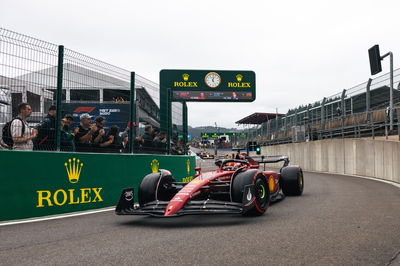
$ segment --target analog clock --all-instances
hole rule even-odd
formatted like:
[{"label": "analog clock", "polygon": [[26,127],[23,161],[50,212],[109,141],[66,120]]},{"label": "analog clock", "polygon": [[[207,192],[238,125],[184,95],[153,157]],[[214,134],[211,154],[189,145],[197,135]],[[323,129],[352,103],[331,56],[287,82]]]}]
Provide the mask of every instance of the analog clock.
[{"label": "analog clock", "polygon": [[209,72],[205,77],[205,81],[206,85],[210,87],[211,88],[215,88],[219,86],[221,82],[221,78],[219,74],[215,72]]}]

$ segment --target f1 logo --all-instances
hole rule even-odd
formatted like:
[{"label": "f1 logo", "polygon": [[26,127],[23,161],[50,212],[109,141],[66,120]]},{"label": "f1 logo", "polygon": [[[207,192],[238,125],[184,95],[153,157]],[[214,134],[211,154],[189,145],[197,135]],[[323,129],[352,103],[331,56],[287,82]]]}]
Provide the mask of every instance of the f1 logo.
[{"label": "f1 logo", "polygon": [[77,113],[83,112],[87,113],[90,113],[96,109],[96,107],[79,107],[77,108],[72,112]]}]

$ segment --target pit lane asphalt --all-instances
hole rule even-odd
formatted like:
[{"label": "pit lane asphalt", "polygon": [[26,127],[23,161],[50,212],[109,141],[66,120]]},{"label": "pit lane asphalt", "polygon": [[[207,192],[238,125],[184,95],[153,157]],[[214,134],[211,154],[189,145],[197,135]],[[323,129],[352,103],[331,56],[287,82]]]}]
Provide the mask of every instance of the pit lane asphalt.
[{"label": "pit lane asphalt", "polygon": [[288,197],[282,201],[271,206],[265,215],[253,218],[237,216],[186,216],[174,218],[160,218],[129,216],[117,216],[112,212],[108,212],[48,221],[5,226],[0,227],[0,265],[247,265],[395,265],[399,264],[400,238],[400,189],[391,185],[355,177],[312,173],[305,173],[305,189],[302,197]]}]

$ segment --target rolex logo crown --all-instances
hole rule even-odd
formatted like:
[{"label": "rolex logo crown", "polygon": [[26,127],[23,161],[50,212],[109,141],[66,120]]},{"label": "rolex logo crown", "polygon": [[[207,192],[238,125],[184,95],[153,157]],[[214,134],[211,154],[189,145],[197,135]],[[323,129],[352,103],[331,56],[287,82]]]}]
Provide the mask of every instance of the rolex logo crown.
[{"label": "rolex logo crown", "polygon": [[190,75],[186,73],[185,72],[182,76],[184,81],[188,81]]},{"label": "rolex logo crown", "polygon": [[70,183],[76,183],[78,182],[80,177],[81,171],[84,165],[79,159],[73,158],[74,159],[69,159],[67,160],[69,161],[64,163],[69,180]]},{"label": "rolex logo crown", "polygon": [[190,160],[188,159],[186,163],[187,171],[188,175],[189,174],[191,169],[190,166]]},{"label": "rolex logo crown", "polygon": [[151,167],[152,173],[157,173],[159,170],[159,166],[160,164],[158,160],[155,159],[150,163]]},{"label": "rolex logo crown", "polygon": [[238,82],[241,82],[243,77],[241,74],[237,74],[239,75],[236,75],[236,78]]}]

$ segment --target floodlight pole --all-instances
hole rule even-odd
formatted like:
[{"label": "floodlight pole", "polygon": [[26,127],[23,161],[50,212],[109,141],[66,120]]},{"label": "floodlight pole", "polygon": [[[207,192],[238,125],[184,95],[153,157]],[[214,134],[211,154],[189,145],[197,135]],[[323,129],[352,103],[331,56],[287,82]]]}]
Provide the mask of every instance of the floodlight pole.
[{"label": "floodlight pole", "polygon": [[393,130],[393,53],[391,52],[389,52],[387,53],[381,57],[381,59],[382,61],[385,57],[390,56],[390,97],[389,114],[390,126],[390,130]]}]

